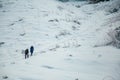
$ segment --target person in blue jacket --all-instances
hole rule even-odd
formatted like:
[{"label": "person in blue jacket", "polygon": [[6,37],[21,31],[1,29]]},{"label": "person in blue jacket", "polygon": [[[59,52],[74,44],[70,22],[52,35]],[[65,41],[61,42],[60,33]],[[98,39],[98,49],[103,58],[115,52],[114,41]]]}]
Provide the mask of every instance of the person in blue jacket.
[{"label": "person in blue jacket", "polygon": [[30,48],[31,57],[32,56],[34,51],[34,47],[32,45]]}]

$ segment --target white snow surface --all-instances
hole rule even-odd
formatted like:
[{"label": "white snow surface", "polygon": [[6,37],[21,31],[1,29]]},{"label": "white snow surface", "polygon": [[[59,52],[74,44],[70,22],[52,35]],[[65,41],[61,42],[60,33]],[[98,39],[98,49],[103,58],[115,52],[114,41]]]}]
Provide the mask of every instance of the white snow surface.
[{"label": "white snow surface", "polygon": [[[110,39],[107,34],[110,30],[120,26],[120,11],[113,13],[109,13],[109,9],[111,9],[112,3],[115,3],[115,0],[107,2],[103,2],[96,4],[89,4],[84,1],[76,2],[72,2],[62,3],[55,0],[0,0],[0,80],[57,80],[120,80],[120,50],[112,46],[106,46],[105,44],[109,43]],[[34,55],[29,57],[28,59],[24,59],[24,54],[25,53],[21,52],[27,48],[29,48],[32,44],[35,48]]]}]

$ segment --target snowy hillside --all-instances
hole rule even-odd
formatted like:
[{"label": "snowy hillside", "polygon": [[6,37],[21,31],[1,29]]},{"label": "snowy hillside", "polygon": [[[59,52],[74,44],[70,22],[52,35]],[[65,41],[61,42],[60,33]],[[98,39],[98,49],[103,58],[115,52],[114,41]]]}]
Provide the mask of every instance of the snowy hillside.
[{"label": "snowy hillside", "polygon": [[[120,80],[120,49],[117,48],[111,45],[107,45],[112,41],[111,36],[108,35],[110,31],[114,30],[120,26],[120,6],[119,0],[113,0],[105,2],[101,2],[96,4],[90,4],[85,1],[72,1],[64,3],[60,2],[56,0],[0,0],[0,80]],[[35,48],[34,55],[25,60],[23,51],[27,48],[29,49],[32,44]]]}]

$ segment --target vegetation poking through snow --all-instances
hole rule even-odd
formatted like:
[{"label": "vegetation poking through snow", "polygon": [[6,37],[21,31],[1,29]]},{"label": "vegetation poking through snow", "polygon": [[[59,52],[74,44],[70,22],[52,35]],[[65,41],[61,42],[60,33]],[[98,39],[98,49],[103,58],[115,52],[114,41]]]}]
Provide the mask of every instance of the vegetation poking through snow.
[{"label": "vegetation poking through snow", "polygon": [[2,6],[4,5],[0,4],[0,8],[4,7]]},{"label": "vegetation poking through snow", "polygon": [[6,76],[2,76],[3,79],[8,79],[8,76],[4,75]]},{"label": "vegetation poking through snow", "polygon": [[63,36],[71,35],[71,33],[70,32],[66,30],[61,30],[63,31],[60,31],[58,35],[55,36],[56,39],[57,37],[57,39]]},{"label": "vegetation poking through snow", "polygon": [[80,22],[76,20],[73,20],[73,22],[79,25],[80,25]]},{"label": "vegetation poking through snow", "polygon": [[25,36],[27,34],[25,33],[21,33],[20,36]]},{"label": "vegetation poking through snow", "polygon": [[0,46],[4,45],[6,43],[4,42],[0,42]]},{"label": "vegetation poking through snow", "polygon": [[59,20],[57,19],[52,19],[54,20],[50,20],[47,22],[59,22]]},{"label": "vegetation poking through snow", "polygon": [[120,1],[119,0],[115,0],[115,1],[111,3],[107,6],[106,7],[106,11],[110,13],[111,15],[111,13],[115,13],[119,11],[120,9]]},{"label": "vegetation poking through snow", "polygon": [[81,6],[80,5],[76,5],[75,7],[80,8]]},{"label": "vegetation poking through snow", "polygon": [[59,6],[57,7],[60,11],[64,9],[62,6]]},{"label": "vegetation poking through snow", "polygon": [[91,3],[97,3],[106,1],[110,1],[108,0],[88,0],[90,4]]},{"label": "vegetation poking through snow", "polygon": [[63,2],[68,2],[70,0],[57,0]]},{"label": "vegetation poking through snow", "polygon": [[120,48],[120,27],[118,27],[115,29],[110,31],[108,34],[111,38],[111,44],[116,47],[119,48]]},{"label": "vegetation poking through snow", "polygon": [[79,30],[81,28],[78,26],[72,26],[72,30]]},{"label": "vegetation poking through snow", "polygon": [[59,47],[60,49],[60,45],[56,45],[55,47],[49,49],[49,51],[56,51]]}]

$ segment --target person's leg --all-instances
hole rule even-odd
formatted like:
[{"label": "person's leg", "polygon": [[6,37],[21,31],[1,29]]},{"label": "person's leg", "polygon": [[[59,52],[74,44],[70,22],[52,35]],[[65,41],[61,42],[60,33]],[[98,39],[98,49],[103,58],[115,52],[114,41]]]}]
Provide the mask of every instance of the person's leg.
[{"label": "person's leg", "polygon": [[27,58],[29,58],[29,54],[27,54]]},{"label": "person's leg", "polygon": [[33,52],[31,52],[31,57],[33,54]]},{"label": "person's leg", "polygon": [[27,56],[25,53],[25,60]]}]

